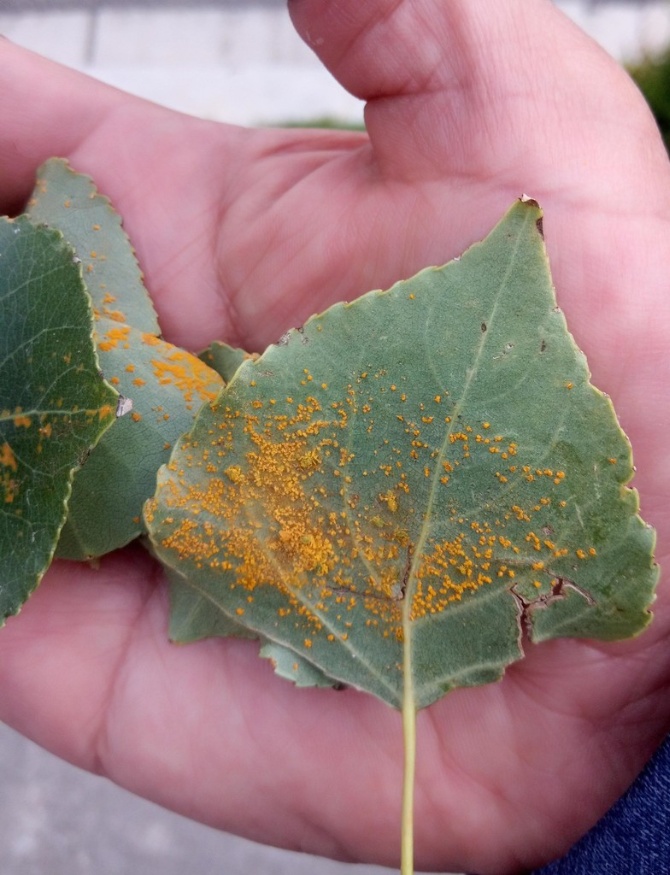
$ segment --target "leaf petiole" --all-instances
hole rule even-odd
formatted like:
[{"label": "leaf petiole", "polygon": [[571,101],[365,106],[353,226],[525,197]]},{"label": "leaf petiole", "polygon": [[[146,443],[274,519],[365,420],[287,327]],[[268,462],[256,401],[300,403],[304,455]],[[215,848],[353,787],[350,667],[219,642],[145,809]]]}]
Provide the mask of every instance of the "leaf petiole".
[{"label": "leaf petiole", "polygon": [[410,626],[407,621],[411,599],[406,598],[403,610],[405,617],[403,636],[403,689],[402,712],[404,756],[401,832],[401,875],[414,875],[414,845],[413,836],[414,814],[414,794],[416,751],[416,715],[417,711],[414,693],[412,665],[412,650]]}]

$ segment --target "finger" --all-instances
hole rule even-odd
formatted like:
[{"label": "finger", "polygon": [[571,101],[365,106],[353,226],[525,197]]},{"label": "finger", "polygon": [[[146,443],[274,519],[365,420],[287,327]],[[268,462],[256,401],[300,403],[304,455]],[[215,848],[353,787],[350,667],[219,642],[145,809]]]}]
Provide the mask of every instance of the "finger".
[{"label": "finger", "polygon": [[[625,73],[547,0],[454,0],[447,4],[432,0],[410,3],[382,0],[362,4],[352,0],[329,4],[311,0],[291,0],[289,7],[297,29],[347,89],[368,101],[365,120],[384,181],[416,182],[427,177],[457,222],[446,223],[461,249],[494,223],[506,204],[525,190],[539,200],[547,215],[548,247],[562,304],[576,329],[577,339],[590,356],[597,381],[611,391],[623,388],[612,384],[611,375],[620,372],[621,351],[630,349],[632,361],[642,334],[655,350],[668,341],[665,325],[646,314],[668,310],[664,279],[670,209],[670,176],[667,158],[649,111]],[[646,307],[630,291],[644,288]],[[638,256],[642,251],[655,253],[644,260]],[[628,378],[632,393],[640,389]]]},{"label": "finger", "polygon": [[[552,188],[559,188],[588,162],[594,167],[600,161],[611,167],[621,155],[639,153],[639,123],[649,131],[655,161],[663,161],[663,150],[654,135],[654,125],[637,92],[617,65],[547,0],[493,0],[454,0],[448,4],[427,0],[411,4],[388,0],[360,4],[354,0],[331,4],[310,0],[292,0],[289,7],[298,31],[346,89],[367,101],[366,120],[377,158],[386,170],[405,180],[428,174],[461,173],[465,180],[496,175],[514,179],[513,195],[524,181],[528,187],[550,174]],[[604,128],[603,148],[587,154],[585,140],[568,149],[569,136],[584,122]],[[645,171],[631,161],[625,187],[626,195],[638,185]]]},{"label": "finger", "polygon": [[99,188],[111,197],[122,214],[128,209],[131,213],[154,186],[156,177],[169,160],[173,173],[189,163],[192,156],[183,154],[184,141],[190,136],[193,154],[198,148],[197,131],[188,129],[187,120],[197,126],[196,121],[120,91],[85,75],[53,62],[4,40],[0,41],[0,206],[23,199],[31,192],[36,168],[50,156],[68,157],[79,171],[92,175]]},{"label": "finger", "polygon": [[46,158],[54,155],[69,156],[119,101],[119,93],[95,81],[25,50],[4,39],[0,43],[0,166],[0,212],[9,212],[19,208],[32,189],[35,170]]}]

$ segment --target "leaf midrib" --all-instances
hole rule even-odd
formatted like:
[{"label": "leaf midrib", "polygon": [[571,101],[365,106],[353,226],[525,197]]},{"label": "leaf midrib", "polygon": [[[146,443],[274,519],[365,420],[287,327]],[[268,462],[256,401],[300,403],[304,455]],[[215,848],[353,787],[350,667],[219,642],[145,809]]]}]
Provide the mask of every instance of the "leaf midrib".
[{"label": "leaf midrib", "polygon": [[498,288],[487,324],[488,330],[481,335],[472,366],[467,372],[467,376],[463,390],[459,399],[456,403],[438,455],[436,459],[424,516],[418,540],[413,549],[412,561],[409,570],[402,614],[403,620],[403,686],[413,692],[413,659],[412,634],[414,622],[411,618],[411,611],[416,583],[416,576],[421,564],[421,558],[430,529],[440,481],[440,466],[446,455],[448,444],[457,420],[464,407],[472,384],[479,370],[479,362],[492,334],[491,327],[494,323],[503,292],[509,281],[521,241],[521,233],[518,233],[513,250],[510,255],[506,269]]}]

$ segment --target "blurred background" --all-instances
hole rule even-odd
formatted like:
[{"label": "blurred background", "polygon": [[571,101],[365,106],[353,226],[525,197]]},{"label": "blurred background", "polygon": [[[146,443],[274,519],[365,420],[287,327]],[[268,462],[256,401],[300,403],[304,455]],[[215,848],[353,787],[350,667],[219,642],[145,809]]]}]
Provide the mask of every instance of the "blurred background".
[{"label": "blurred background", "polygon": [[[15,42],[121,88],[180,111],[215,120],[254,125],[303,123],[348,125],[362,123],[362,104],[341,89],[292,30],[283,0],[0,0],[0,32]],[[181,818],[60,761],[0,724],[0,838],[2,875],[234,875],[382,875],[390,870],[367,866],[350,866],[258,846]],[[556,4],[631,71],[646,95],[668,142],[670,129],[670,6],[666,0],[565,0]]]},{"label": "blurred background", "polygon": [[[283,0],[0,0],[0,31],[14,41],[121,88],[179,110],[215,120],[257,125],[329,120],[353,124],[362,120],[362,103],[342,90],[293,31]],[[670,42],[670,7],[667,0],[561,0],[556,4],[624,64],[634,65],[664,119],[669,117],[668,61],[653,63]]]}]

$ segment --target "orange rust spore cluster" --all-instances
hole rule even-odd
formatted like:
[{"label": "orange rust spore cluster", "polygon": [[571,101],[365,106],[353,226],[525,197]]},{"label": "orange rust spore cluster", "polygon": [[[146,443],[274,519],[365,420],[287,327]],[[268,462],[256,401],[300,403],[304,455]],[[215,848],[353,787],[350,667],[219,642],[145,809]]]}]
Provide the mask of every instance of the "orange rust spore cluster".
[{"label": "orange rust spore cluster", "polygon": [[2,503],[7,504],[11,504],[18,493],[18,481],[14,476],[18,470],[18,463],[15,455],[9,443],[5,441],[0,446],[0,493],[2,496]]},{"label": "orange rust spore cluster", "polygon": [[156,348],[157,355],[151,361],[154,377],[159,385],[176,387],[183,396],[188,410],[197,409],[202,403],[214,400],[220,387],[218,383],[213,387],[212,370],[197,357],[179,348],[170,345],[149,335],[143,335],[143,342]]},{"label": "orange rust spore cluster", "polygon": [[[153,334],[135,330],[130,326],[114,320],[114,314],[105,309],[103,314],[108,318],[102,319],[99,315],[96,324],[96,342],[102,357],[102,365],[109,382],[131,398],[136,408],[128,419],[139,423],[150,410],[156,414],[158,423],[170,420],[170,415],[162,406],[153,404],[157,394],[167,388],[175,390],[181,396],[185,410],[195,414],[202,404],[214,400],[224,383],[219,376],[196,356],[170,344]],[[144,398],[145,390],[150,393],[148,403]],[[105,298],[111,303],[114,299],[109,295]],[[139,352],[133,357],[134,349]],[[105,353],[113,353],[108,358]]]}]

